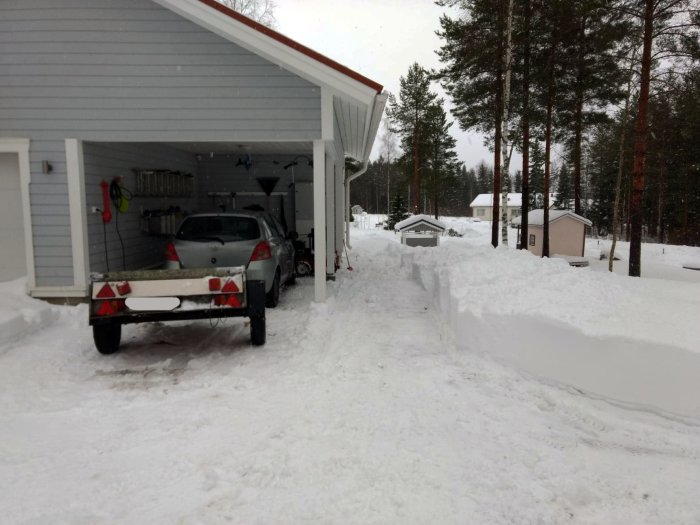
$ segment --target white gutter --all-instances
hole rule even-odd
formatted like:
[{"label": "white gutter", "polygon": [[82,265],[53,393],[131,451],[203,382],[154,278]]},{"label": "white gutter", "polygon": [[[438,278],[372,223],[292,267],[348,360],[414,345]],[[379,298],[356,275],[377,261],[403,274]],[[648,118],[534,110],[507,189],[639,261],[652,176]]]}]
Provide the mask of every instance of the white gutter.
[{"label": "white gutter", "polygon": [[[375,96],[374,104],[372,110],[370,121],[365,134],[365,148],[362,167],[356,172],[346,176],[345,183],[346,232],[345,237],[345,242],[347,249],[352,249],[350,242],[350,216],[351,212],[350,205],[350,183],[365,173],[368,168],[369,158],[372,148],[381,120],[388,97],[388,93],[382,93]],[[370,136],[372,140],[369,140]]]}]

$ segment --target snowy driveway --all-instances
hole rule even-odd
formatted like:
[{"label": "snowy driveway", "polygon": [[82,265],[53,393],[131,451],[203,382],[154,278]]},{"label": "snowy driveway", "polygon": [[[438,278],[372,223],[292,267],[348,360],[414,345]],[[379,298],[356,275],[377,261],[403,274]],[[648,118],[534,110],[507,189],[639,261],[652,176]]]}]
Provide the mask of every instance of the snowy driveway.
[{"label": "snowy driveway", "polygon": [[434,307],[432,298],[413,280],[390,236],[369,231],[357,239],[351,257],[355,272],[342,272],[326,305],[312,304],[312,281],[304,280],[283,295],[280,308],[268,312],[268,345],[253,349],[242,321],[236,318],[212,330],[208,324],[125,327],[123,352],[103,357],[93,349],[85,308],[52,307],[29,335],[0,344],[0,505],[3,523],[538,523],[700,523],[700,426],[640,410],[628,410],[588,397],[574,389],[548,385],[454,344],[454,331]]}]

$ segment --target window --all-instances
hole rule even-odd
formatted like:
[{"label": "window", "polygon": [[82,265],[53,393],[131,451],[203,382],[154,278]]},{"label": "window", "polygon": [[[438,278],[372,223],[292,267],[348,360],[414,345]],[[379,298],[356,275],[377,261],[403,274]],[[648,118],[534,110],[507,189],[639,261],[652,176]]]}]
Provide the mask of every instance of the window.
[{"label": "window", "polygon": [[250,240],[256,239],[260,237],[260,231],[256,219],[249,217],[225,216],[194,216],[185,220],[176,236],[177,239],[200,242],[208,242],[214,240],[219,240],[224,242]]},{"label": "window", "polygon": [[534,234],[530,234],[529,237],[529,244],[530,246],[534,246],[535,244],[535,240],[536,236]]},{"label": "window", "polygon": [[481,208],[477,208],[476,213],[478,218],[485,215],[485,209]]}]

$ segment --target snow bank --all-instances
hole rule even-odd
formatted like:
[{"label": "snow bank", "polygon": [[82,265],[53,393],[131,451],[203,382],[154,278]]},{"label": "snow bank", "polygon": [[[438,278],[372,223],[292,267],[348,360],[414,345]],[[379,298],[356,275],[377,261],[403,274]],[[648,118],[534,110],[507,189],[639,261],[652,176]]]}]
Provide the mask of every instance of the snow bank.
[{"label": "snow bank", "polygon": [[26,293],[26,278],[5,282],[0,282],[0,348],[9,348],[4,344],[22,338],[41,325],[45,325],[58,317],[60,308],[51,305],[45,302],[28,297]]},{"label": "snow bank", "polygon": [[617,401],[656,408],[685,416],[700,417],[700,344],[700,284],[650,279],[637,279],[570,266],[563,259],[542,259],[523,251],[470,244],[468,239],[447,239],[438,249],[411,249],[399,247],[403,263],[433,298],[452,328],[459,345],[504,359],[531,373],[573,386]]}]

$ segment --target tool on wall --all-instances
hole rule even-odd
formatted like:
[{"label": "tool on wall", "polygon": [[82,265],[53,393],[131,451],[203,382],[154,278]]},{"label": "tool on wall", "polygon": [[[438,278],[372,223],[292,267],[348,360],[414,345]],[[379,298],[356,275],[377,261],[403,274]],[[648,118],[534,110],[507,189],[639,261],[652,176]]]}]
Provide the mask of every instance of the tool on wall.
[{"label": "tool on wall", "polygon": [[110,208],[110,204],[114,206],[115,228],[120,243],[122,255],[122,269],[126,269],[126,264],[125,249],[119,226],[119,215],[128,211],[129,206],[129,202],[132,198],[132,193],[127,189],[122,186],[122,181],[121,177],[114,177],[109,184],[104,180],[100,182],[103,203],[102,216],[105,257],[105,261],[108,273],[110,271],[106,224],[111,221],[113,215]]},{"label": "tool on wall", "polygon": [[102,213],[102,217],[103,223],[107,223],[111,221],[112,215],[110,209],[110,205],[109,184],[104,180],[100,183],[102,194],[103,204]]}]

